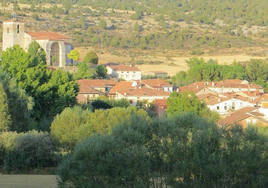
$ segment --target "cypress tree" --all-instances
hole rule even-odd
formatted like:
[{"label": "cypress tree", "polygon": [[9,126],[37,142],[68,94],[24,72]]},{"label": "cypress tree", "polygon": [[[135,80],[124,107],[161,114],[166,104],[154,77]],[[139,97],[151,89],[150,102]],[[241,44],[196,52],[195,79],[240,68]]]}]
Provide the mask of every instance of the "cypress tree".
[{"label": "cypress tree", "polygon": [[2,83],[0,83],[0,131],[6,131],[8,130],[11,123],[11,120],[8,108],[8,105],[7,96]]}]

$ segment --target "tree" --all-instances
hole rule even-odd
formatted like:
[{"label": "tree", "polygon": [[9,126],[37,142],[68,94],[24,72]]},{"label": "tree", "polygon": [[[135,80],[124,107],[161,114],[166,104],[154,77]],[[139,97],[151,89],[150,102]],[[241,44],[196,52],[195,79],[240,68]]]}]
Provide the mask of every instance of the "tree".
[{"label": "tree", "polygon": [[11,120],[8,108],[8,101],[7,96],[2,83],[0,81],[0,131],[5,131],[9,130],[11,122]]},{"label": "tree", "polygon": [[98,64],[98,58],[97,54],[93,51],[91,51],[87,53],[83,60],[84,63],[87,63]]},{"label": "tree", "polygon": [[16,80],[19,88],[25,90],[28,95],[34,98],[35,104],[33,108],[33,114],[31,114],[34,119],[39,121],[44,118],[48,118],[50,119],[55,115],[63,110],[66,106],[70,106],[76,103],[76,96],[78,91],[78,87],[70,74],[61,70],[53,71],[53,72],[47,69],[43,51],[40,46],[35,43],[29,47],[34,46],[33,48],[29,48],[29,53],[26,52],[17,45],[1,53],[1,62],[0,67],[3,72],[7,72],[10,76]]},{"label": "tree", "polygon": [[30,130],[34,128],[35,128],[35,123],[31,116],[33,112],[32,111],[34,106],[34,102],[32,97],[28,96],[24,90],[18,87],[16,80],[14,78],[10,78],[7,74],[2,72],[0,75],[1,84],[3,85],[3,88],[7,96],[8,108],[8,112],[9,110],[11,120],[12,120],[8,130],[11,131],[22,132]]},{"label": "tree", "polygon": [[95,77],[98,78],[105,79],[107,76],[107,68],[106,70],[105,66],[101,65],[98,65],[96,69],[96,73]]},{"label": "tree", "polygon": [[97,110],[96,109],[94,113],[90,113],[88,110],[84,110],[78,106],[74,108],[68,108],[63,111],[60,115],[57,115],[51,126],[51,133],[54,139],[67,148],[72,149],[77,142],[84,140],[96,134],[102,135],[111,133],[112,129],[120,124],[128,125],[131,118],[136,117],[144,120],[145,121],[149,121],[149,118],[145,111],[129,107],[130,108],[114,108],[106,110]]},{"label": "tree", "polygon": [[75,108],[66,108],[61,114],[57,115],[52,123],[51,128],[51,134],[54,139],[57,140],[58,143],[67,148],[73,148],[78,141],[81,140],[80,133],[80,127],[84,126],[88,124],[89,120],[90,111],[86,110],[84,110],[81,108],[77,106],[73,107]]},{"label": "tree", "polygon": [[74,49],[72,50],[71,51],[68,55],[67,53],[68,58],[74,61],[74,63],[78,61],[80,59],[80,55],[78,51],[79,50]]},{"label": "tree", "polygon": [[206,104],[201,102],[194,93],[186,92],[181,93],[179,94],[174,92],[174,93],[171,94],[167,101],[167,108],[166,113],[168,117],[176,116],[177,115],[182,113],[189,112],[194,113],[202,117],[205,117],[213,121],[215,121],[219,119],[219,115],[215,112],[211,112],[206,105]]},{"label": "tree", "polygon": [[212,187],[239,187],[244,184],[247,187],[266,187],[268,182],[267,178],[268,172],[267,149],[268,139],[266,138],[255,129],[250,127],[244,130],[240,127],[226,128],[228,129],[220,128],[215,124],[199,117],[194,114],[183,114],[170,118],[154,119],[151,121],[143,121],[143,119],[135,118],[130,119],[127,126],[124,124],[117,126],[110,135],[95,135],[80,143],[76,147],[70,157],[65,159],[60,166],[58,172],[60,179],[60,186],[65,187],[71,185],[74,187]]},{"label": "tree", "polygon": [[88,63],[82,62],[81,62],[77,64],[78,69],[76,73],[74,73],[75,80],[76,79],[89,79],[93,77],[95,70],[92,68],[91,67]]},{"label": "tree", "polygon": [[246,71],[248,79],[248,81],[253,82],[263,82],[267,80],[268,78],[268,65],[261,60],[257,60],[251,59],[246,65]]}]

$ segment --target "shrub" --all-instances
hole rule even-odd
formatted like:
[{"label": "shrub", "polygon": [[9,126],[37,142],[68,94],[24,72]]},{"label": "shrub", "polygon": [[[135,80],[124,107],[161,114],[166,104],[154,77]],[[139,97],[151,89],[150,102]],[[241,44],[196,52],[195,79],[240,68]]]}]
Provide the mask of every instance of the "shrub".
[{"label": "shrub", "polygon": [[2,149],[2,161],[3,169],[8,171],[19,170],[27,170],[35,168],[52,167],[56,166],[57,160],[56,153],[56,149],[49,134],[44,132],[31,131],[24,133],[6,132],[1,134],[0,137],[1,139],[0,146]]},{"label": "shrub", "polygon": [[110,135],[94,136],[83,142],[77,145],[73,153],[59,167],[58,171],[60,178],[59,185],[63,187],[67,185],[71,187],[164,187],[266,187],[268,184],[268,167],[267,138],[259,134],[257,130],[253,128],[243,129],[235,126],[227,130],[219,128],[213,123],[199,117],[193,114],[181,114],[181,115],[166,119],[156,119],[149,122],[143,121],[138,118],[132,118],[127,127],[123,121],[122,126],[115,127]]}]

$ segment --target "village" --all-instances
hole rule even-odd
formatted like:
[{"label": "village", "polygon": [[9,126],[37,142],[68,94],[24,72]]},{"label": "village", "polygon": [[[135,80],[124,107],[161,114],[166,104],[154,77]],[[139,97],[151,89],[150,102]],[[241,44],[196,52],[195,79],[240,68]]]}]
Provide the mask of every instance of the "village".
[{"label": "village", "polygon": [[268,187],[268,44],[266,40],[268,36],[267,17],[268,4],[263,0],[252,2],[226,0],[215,2],[211,0],[157,0],[141,0],[133,1],[119,0],[56,1],[50,2],[14,1],[6,0],[0,8],[0,32],[2,32],[0,52],[0,187],[41,188],[74,187],[114,187],[118,188],[133,187],[147,188],[208,187]]},{"label": "village", "polygon": [[[176,92],[181,93],[186,91],[194,93],[202,102],[206,104],[209,109],[218,113],[222,117],[218,123],[221,126],[236,124],[240,124],[244,127],[250,124],[256,124],[260,126],[264,126],[268,125],[268,94],[265,94],[263,89],[260,85],[252,84],[245,80],[232,79],[215,82],[195,82],[189,85],[178,87],[172,85],[160,77],[153,79],[143,79],[142,71],[137,67],[133,65],[126,65],[110,62],[102,65],[107,69],[108,79],[83,79],[77,80],[79,87],[77,98],[78,103],[84,104],[97,99],[102,96],[112,99],[125,99],[129,101],[131,105],[135,105],[139,102],[143,102],[147,104],[151,103],[155,106],[155,110],[159,116],[163,116],[167,107],[167,100],[172,92]],[[31,41],[37,41],[46,52],[47,66],[52,69],[66,67],[73,62],[67,56],[73,48],[70,37],[58,33],[50,32],[25,32],[24,23],[13,19],[3,23],[3,51],[15,45],[20,45],[23,49],[27,50]]]},{"label": "village", "polygon": [[128,99],[133,106],[138,102],[153,103],[158,114],[163,115],[167,107],[167,99],[172,92],[192,92],[203,102],[207,105],[210,110],[219,113],[222,119],[217,123],[222,126],[235,124],[239,124],[244,127],[251,124],[256,124],[260,126],[268,126],[268,95],[264,93],[264,89],[260,86],[244,80],[225,80],[217,82],[196,82],[189,85],[178,88],[174,87],[166,81],[161,79],[141,79],[142,72],[135,66],[117,65],[109,65],[105,65],[112,80],[91,80],[83,79],[77,81],[80,89],[77,97],[78,103],[86,103],[96,99],[101,96],[106,96],[112,99]]}]

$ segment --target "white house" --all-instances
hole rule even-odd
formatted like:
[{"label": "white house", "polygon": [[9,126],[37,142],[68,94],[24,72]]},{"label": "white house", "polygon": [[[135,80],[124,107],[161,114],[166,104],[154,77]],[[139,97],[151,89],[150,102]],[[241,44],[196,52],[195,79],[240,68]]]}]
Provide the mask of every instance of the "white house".
[{"label": "white house", "polygon": [[128,81],[137,80],[141,80],[141,72],[138,68],[134,66],[120,65],[108,65],[106,66],[107,72],[107,74],[114,78],[121,79]]},{"label": "white house", "polygon": [[257,104],[254,103],[254,101],[251,101],[246,98],[240,96],[234,95],[219,95],[208,94],[204,95],[201,95],[197,97],[202,101],[205,102],[210,110],[218,112],[221,115],[226,115],[230,113],[231,112],[238,110],[242,108],[249,107],[253,107]]}]

